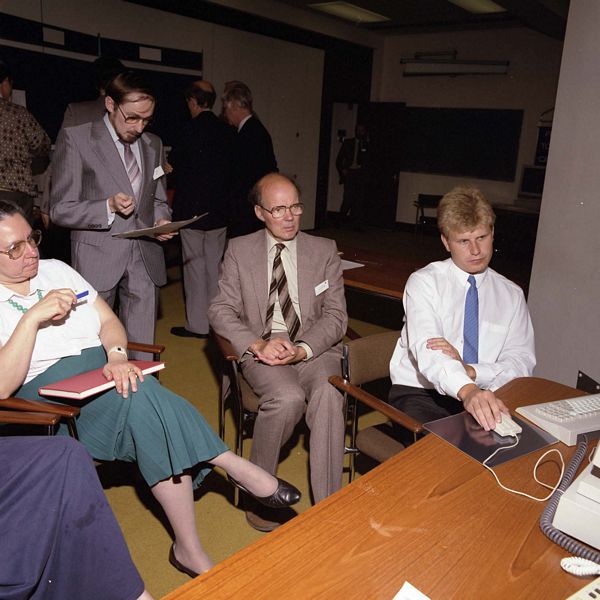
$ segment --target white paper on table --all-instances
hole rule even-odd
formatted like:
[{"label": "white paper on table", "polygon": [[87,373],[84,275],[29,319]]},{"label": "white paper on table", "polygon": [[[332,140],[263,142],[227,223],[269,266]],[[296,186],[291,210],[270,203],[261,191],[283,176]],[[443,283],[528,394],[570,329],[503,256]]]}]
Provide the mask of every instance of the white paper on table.
[{"label": "white paper on table", "polygon": [[393,600],[430,600],[428,596],[427,596],[421,592],[407,581],[405,581],[402,587],[399,591],[394,597]]},{"label": "white paper on table", "polygon": [[364,265],[364,264],[347,260],[346,259],[342,259],[341,261],[342,265],[342,271],[365,266]]},{"label": "white paper on table", "polygon": [[151,236],[174,232],[194,222],[207,215],[209,213],[207,212],[203,214],[186,220],[167,223],[162,225],[149,228],[139,229],[122,233],[112,234],[112,237],[124,239],[141,237],[144,236]]}]

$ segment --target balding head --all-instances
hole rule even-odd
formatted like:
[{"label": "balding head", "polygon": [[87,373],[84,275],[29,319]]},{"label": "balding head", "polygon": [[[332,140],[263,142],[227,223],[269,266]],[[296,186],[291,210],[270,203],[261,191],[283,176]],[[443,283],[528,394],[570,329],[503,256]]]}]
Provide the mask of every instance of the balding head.
[{"label": "balding head", "polygon": [[277,173],[271,173],[260,179],[254,187],[251,193],[251,199],[255,206],[255,213],[258,219],[264,222],[267,229],[277,241],[289,241],[295,238],[299,230],[301,215],[304,207],[300,201],[300,191],[294,181],[284,175]]},{"label": "balding head", "polygon": [[203,80],[197,80],[188,85],[185,92],[185,97],[191,114],[194,117],[201,112],[205,110],[211,110],[216,99],[216,94],[213,86],[210,82]]}]

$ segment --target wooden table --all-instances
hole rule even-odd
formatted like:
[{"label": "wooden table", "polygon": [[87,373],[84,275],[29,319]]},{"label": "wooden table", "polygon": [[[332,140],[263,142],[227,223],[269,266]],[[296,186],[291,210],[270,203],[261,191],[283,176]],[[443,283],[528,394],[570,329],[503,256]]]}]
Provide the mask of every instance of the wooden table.
[{"label": "wooden table", "polygon": [[425,265],[426,261],[416,262],[412,259],[408,260],[376,252],[344,246],[340,246],[341,258],[347,260],[364,264],[364,266],[347,270],[343,272],[344,284],[349,287],[373,294],[384,296],[398,300],[402,300],[403,293],[406,282],[411,273]]},{"label": "wooden table", "polygon": [[[164,600],[190,600],[198,598],[306,599],[321,598],[392,599],[406,579],[433,600],[454,598],[465,599],[566,598],[586,582],[562,571],[558,561],[568,554],[544,537],[537,524],[544,505],[500,490],[493,478],[482,466],[431,434],[283,526],[225,560],[210,571],[167,595]],[[574,389],[542,379],[524,378],[509,383],[498,392],[510,407],[572,396]],[[547,492],[533,481],[532,468],[542,450],[498,467],[497,472],[504,484],[541,497]],[[555,481],[558,471],[554,458],[540,469],[540,477]],[[558,444],[567,460],[574,450]]]}]

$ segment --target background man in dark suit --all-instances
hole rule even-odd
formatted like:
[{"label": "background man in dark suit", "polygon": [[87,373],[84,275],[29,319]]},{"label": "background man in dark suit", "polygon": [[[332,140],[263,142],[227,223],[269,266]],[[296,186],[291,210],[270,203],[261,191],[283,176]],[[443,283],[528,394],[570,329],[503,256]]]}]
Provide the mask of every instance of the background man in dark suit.
[{"label": "background man in dark suit", "polygon": [[[218,294],[209,307],[209,321],[215,331],[230,341],[241,360],[242,373],[258,397],[260,406],[254,427],[251,460],[272,474],[276,473],[281,447],[289,438],[305,411],[307,424],[310,429],[310,479],[315,501],[319,501],[341,487],[344,440],[343,398],[328,382],[328,377],[341,369],[341,341],[346,331],[347,317],[340,258],[334,241],[299,232],[302,209],[296,184],[280,174],[269,174],[258,182],[252,194],[256,216],[265,224],[266,230],[230,240],[224,259]],[[248,511],[246,520],[255,528],[265,531],[273,530],[279,523]],[[285,286],[280,276],[284,273]]]},{"label": "background man in dark suit", "polygon": [[365,198],[369,185],[370,176],[369,153],[369,138],[367,128],[361,124],[357,124],[355,130],[355,137],[345,139],[336,158],[336,167],[338,171],[340,183],[344,185],[344,192],[342,204],[339,213],[340,223],[350,214],[355,227],[359,228],[364,221],[365,213]]},{"label": "background man in dark suit", "polygon": [[232,171],[232,156],[235,131],[211,112],[216,98],[215,90],[211,83],[201,80],[191,83],[185,93],[187,104],[192,118],[181,131],[168,158],[174,169],[174,179],[176,188],[173,205],[173,216],[175,220],[182,220],[209,212],[206,216],[180,232],[182,246],[183,274],[186,303],[186,327],[173,327],[170,333],[184,337],[208,337],[209,327],[207,313],[209,300],[216,294],[220,264],[225,246]]},{"label": "background man in dark suit", "polygon": [[277,163],[275,158],[271,136],[253,111],[253,102],[251,90],[243,82],[233,81],[226,85],[222,99],[224,116],[229,123],[237,129],[235,152],[235,164],[232,213],[228,233],[229,238],[247,234],[262,228],[262,223],[256,218],[253,208],[248,200],[249,192],[257,181],[266,174],[277,171]]},{"label": "background man in dark suit", "polygon": [[162,167],[163,149],[161,140],[157,136],[143,132],[153,115],[155,104],[153,93],[137,73],[129,71],[116,76],[108,86],[105,102],[107,113],[104,117],[83,125],[61,129],[53,159],[53,180],[50,204],[50,217],[58,225],[72,229],[72,266],[82,274],[111,306],[119,294],[119,315],[127,331],[128,339],[149,343],[153,343],[158,299],[158,286],[166,284],[166,271],[163,251],[158,242],[170,239],[173,234],[165,234],[155,238],[118,239],[111,235],[170,222],[170,210],[167,204],[164,172]]}]

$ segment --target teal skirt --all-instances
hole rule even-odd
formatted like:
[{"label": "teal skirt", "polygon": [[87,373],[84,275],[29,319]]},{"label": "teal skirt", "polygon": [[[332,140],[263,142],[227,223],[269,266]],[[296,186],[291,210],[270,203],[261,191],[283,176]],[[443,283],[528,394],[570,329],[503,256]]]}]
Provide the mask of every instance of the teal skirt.
[{"label": "teal skirt", "polygon": [[[138,391],[125,399],[113,388],[84,402],[64,401],[82,409],[76,423],[80,440],[95,459],[106,461],[120,460],[137,463],[143,477],[150,486],[193,469],[194,488],[198,487],[211,468],[206,462],[229,449],[211,428],[200,413],[186,400],[160,385],[155,377],[146,374],[143,382],[138,382]],[[80,356],[66,357],[20,388],[15,394],[20,397],[51,402],[37,393],[39,387],[77,374],[104,366],[106,359],[103,348],[99,347],[84,350]],[[69,435],[66,426],[61,424],[58,434]]]}]

